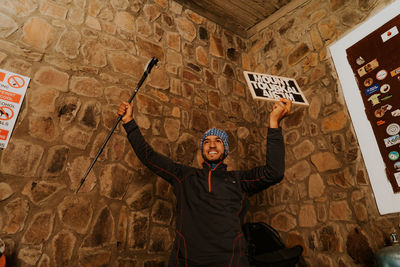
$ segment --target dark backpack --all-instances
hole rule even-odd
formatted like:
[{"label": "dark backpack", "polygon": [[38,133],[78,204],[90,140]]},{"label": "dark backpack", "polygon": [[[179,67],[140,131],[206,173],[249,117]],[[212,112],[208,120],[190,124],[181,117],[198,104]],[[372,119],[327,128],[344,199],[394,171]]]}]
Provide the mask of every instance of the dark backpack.
[{"label": "dark backpack", "polygon": [[243,225],[243,231],[248,244],[248,258],[251,265],[255,267],[294,267],[299,260],[301,256],[303,249],[300,245],[295,246],[288,249],[282,241],[278,232],[266,223],[247,223]]}]

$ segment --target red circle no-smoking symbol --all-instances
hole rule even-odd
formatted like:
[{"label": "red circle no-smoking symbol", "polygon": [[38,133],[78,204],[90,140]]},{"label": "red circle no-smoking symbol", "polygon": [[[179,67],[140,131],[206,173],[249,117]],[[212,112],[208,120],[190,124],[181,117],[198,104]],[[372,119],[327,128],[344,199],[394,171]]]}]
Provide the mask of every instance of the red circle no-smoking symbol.
[{"label": "red circle no-smoking symbol", "polygon": [[11,87],[16,88],[22,88],[25,84],[25,80],[21,77],[17,75],[13,75],[8,78],[8,83]]},{"label": "red circle no-smoking symbol", "polygon": [[2,106],[1,108],[0,106],[0,120],[6,121],[4,120],[10,120],[14,115],[14,111],[10,108],[6,106]]}]

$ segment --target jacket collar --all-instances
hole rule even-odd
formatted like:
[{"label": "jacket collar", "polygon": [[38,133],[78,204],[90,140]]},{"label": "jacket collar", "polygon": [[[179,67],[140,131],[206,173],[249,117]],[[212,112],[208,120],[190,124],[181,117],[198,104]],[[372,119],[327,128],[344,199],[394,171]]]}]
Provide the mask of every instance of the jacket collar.
[{"label": "jacket collar", "polygon": [[227,165],[222,162],[224,161],[219,162],[214,168],[214,170],[212,167],[210,163],[206,161],[205,161],[202,163],[203,169],[212,170],[212,171],[217,170],[225,170],[227,169]]}]

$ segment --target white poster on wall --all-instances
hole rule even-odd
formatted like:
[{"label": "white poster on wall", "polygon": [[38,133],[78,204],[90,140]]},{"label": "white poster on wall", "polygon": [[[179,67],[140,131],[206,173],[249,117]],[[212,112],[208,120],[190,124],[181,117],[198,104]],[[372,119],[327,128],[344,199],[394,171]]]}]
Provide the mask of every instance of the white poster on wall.
[{"label": "white poster on wall", "polygon": [[[390,177],[389,173],[391,167],[395,168],[400,166],[396,166],[396,152],[399,146],[396,142],[397,129],[392,121],[397,115],[395,106],[398,101],[393,101],[396,96],[390,90],[397,86],[392,71],[397,71],[387,64],[391,51],[385,48],[389,43],[395,41],[393,37],[398,36],[397,31],[400,25],[395,26],[390,24],[396,23],[393,18],[400,16],[400,1],[395,1],[342,38],[329,47],[343,92],[344,97],[353,123],[377,205],[380,214],[386,214],[400,212],[400,194],[397,189],[396,181],[400,181],[397,177]],[[385,161],[391,163],[389,165]]]},{"label": "white poster on wall", "polygon": [[30,78],[5,70],[0,69],[0,148],[6,148],[10,139],[11,134],[13,130],[22,102],[29,84]]}]

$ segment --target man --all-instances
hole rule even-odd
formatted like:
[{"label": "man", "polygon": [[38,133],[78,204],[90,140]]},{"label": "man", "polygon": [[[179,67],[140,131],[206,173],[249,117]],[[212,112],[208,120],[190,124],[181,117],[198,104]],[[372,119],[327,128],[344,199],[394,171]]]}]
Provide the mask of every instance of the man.
[{"label": "man", "polygon": [[228,136],[224,131],[213,128],[204,133],[200,146],[204,161],[202,169],[192,167],[176,163],[170,159],[154,151],[144,139],[137,125],[133,119],[132,105],[125,102],[121,104],[118,113],[122,118],[128,138],[136,154],[143,164],[172,185],[177,201],[177,216],[175,241],[169,262],[169,266],[195,266],[214,267],[237,266],[244,267],[249,265],[246,253],[247,246],[241,228],[244,216],[247,210],[247,196],[254,194],[280,181],[284,174],[284,143],[279,123],[282,118],[290,113],[292,104],[288,99],[282,99],[274,105],[270,115],[270,127],[268,131],[266,165],[245,171],[227,171],[227,167],[223,162],[229,151]]}]

